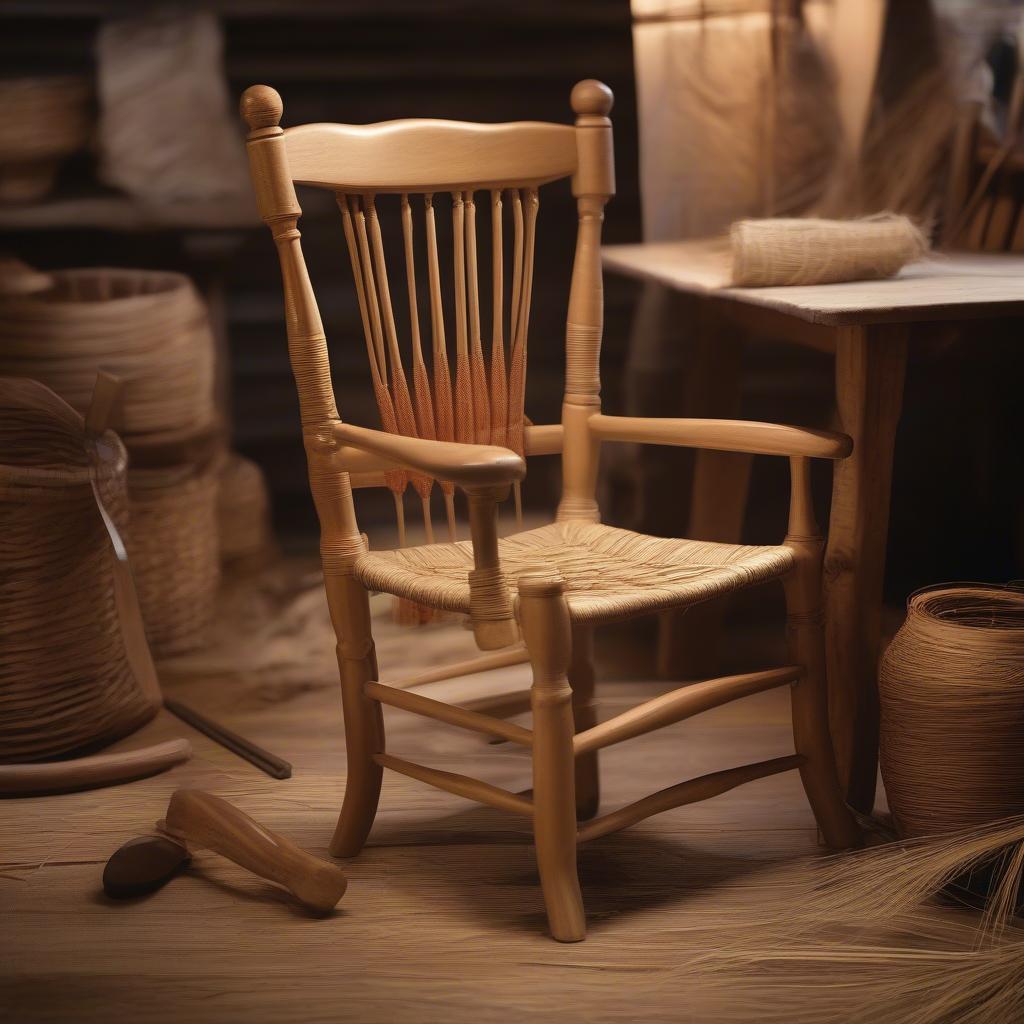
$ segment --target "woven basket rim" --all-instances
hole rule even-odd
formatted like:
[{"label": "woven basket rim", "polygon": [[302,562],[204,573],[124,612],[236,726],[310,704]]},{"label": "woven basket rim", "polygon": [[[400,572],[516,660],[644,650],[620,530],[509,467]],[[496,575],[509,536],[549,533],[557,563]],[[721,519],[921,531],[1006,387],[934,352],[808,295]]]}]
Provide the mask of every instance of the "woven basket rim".
[{"label": "woven basket rim", "polygon": [[[57,298],[54,294],[56,286],[43,291],[5,297],[4,305],[10,313],[38,313],[46,316],[48,320],[65,319],[77,322],[84,316],[91,318],[106,317],[124,312],[134,311],[135,307],[167,303],[171,300],[179,302],[184,298],[199,300],[193,281],[186,275],[176,271],[107,267],[62,269],[48,272],[55,286],[62,283],[109,279],[120,281],[130,280],[150,282],[159,286],[156,290],[99,299]],[[196,309],[189,308],[182,313],[183,318],[195,315]]]},{"label": "woven basket rim", "polygon": [[[907,602],[908,616],[917,615],[941,623],[944,628],[969,630],[973,632],[983,631],[1004,634],[1008,631],[1024,631],[1024,590],[1010,586],[981,582],[965,581],[937,584],[921,588],[910,595]],[[983,601],[989,612],[987,623],[957,616],[976,611],[978,603]]]},{"label": "woven basket rim", "polygon": [[113,430],[106,430],[97,439],[103,443],[94,444],[86,433],[84,417],[62,398],[41,382],[28,378],[0,377],[0,393],[6,388],[17,391],[34,392],[44,404],[30,407],[35,411],[52,414],[55,425],[65,427],[79,439],[88,464],[70,469],[55,469],[50,467],[13,465],[0,462],[0,487],[26,488],[19,492],[19,498],[48,500],[48,495],[55,489],[90,486],[93,475],[92,457],[97,456],[118,476],[126,471],[128,459],[127,451],[119,436]]}]

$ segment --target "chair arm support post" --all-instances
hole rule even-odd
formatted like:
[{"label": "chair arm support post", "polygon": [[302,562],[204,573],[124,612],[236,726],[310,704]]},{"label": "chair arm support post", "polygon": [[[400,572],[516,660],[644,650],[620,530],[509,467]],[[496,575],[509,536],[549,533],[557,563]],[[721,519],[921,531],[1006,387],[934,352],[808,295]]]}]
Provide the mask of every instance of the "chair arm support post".
[{"label": "chair arm support post", "polygon": [[475,568],[469,573],[470,599],[470,618],[477,646],[482,650],[493,650],[507,647],[518,642],[520,638],[514,614],[511,595],[500,563],[497,539],[498,503],[508,496],[508,485],[486,487],[465,487],[469,506],[470,530]]},{"label": "chair arm support post", "polygon": [[814,541],[817,547],[822,547],[822,540],[813,505],[810,476],[810,461],[808,457],[796,456],[790,458],[790,502],[787,532],[787,541]]}]

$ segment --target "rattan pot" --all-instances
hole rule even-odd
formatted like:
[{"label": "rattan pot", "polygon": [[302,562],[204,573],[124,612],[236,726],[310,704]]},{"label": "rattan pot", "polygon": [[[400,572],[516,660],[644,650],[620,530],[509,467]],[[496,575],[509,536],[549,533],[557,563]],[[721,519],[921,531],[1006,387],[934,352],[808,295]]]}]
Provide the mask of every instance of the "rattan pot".
[{"label": "rattan pot", "polygon": [[93,127],[92,87],[88,78],[75,76],[0,79],[0,109],[4,110],[0,124],[0,202],[14,203],[35,201],[46,195],[52,188],[61,159],[86,146]]},{"label": "rattan pot", "polygon": [[1024,813],[1024,592],[980,584],[947,585],[918,592],[908,602],[908,617],[882,658],[880,674],[881,735],[880,763],[890,808],[901,835],[912,837],[947,833]]},{"label": "rattan pot", "polygon": [[131,270],[91,269],[52,272],[53,288],[36,294],[7,296],[0,300],[0,374],[39,379],[83,414],[88,405],[97,369],[105,369],[124,380],[122,411],[116,427],[129,448],[134,439],[208,431],[215,422],[213,338],[204,303],[189,278],[178,273]]},{"label": "rattan pot", "polygon": [[130,517],[130,552],[148,640],[155,659],[166,658],[190,652],[202,646],[213,611],[220,575],[218,524],[218,465],[209,462],[131,471],[128,478]]},{"label": "rattan pot", "polygon": [[0,378],[0,762],[41,760],[109,742],[130,733],[154,715],[160,703],[159,692],[133,674],[118,612],[113,545],[97,504],[97,494],[118,529],[125,526],[125,449],[110,431],[87,453],[83,418],[49,390],[35,381]]},{"label": "rattan pot", "polygon": [[273,558],[276,552],[271,525],[270,498],[264,474],[257,464],[237,453],[230,453],[223,462],[219,475],[218,516],[221,563],[236,569],[258,568]]}]

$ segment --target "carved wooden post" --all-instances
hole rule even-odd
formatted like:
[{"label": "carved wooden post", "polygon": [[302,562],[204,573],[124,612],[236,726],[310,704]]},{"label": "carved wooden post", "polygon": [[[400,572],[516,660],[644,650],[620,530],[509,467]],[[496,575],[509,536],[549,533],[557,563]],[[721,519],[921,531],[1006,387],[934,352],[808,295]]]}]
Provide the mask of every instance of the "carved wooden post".
[{"label": "carved wooden post", "polygon": [[372,757],[383,749],[383,728],[380,705],[364,696],[364,683],[377,677],[366,590],[351,575],[352,561],[365,550],[355,517],[349,474],[332,468],[330,459],[338,446],[330,427],[341,419],[336,410],[325,335],[303,256],[297,223],[301,214],[289,168],[284,133],[279,124],[284,108],[279,94],[268,86],[252,86],[242,96],[241,111],[250,129],[247,144],[251,172],[262,218],[271,230],[278,252],[282,273],[290,361],[297,387],[310,484],[321,527],[321,554],[328,602],[336,635],[341,676],[348,766],[345,801],[331,849],[335,855],[353,855],[362,847],[376,811],[382,770]]},{"label": "carved wooden post", "polygon": [[600,245],[604,206],[615,191],[610,113],[613,102],[612,92],[596,80],[583,80],[574,87],[570,100],[576,115],[578,165],[572,184],[578,207],[578,234],[566,329],[566,379],[562,419],[564,431],[563,466],[563,492],[557,516],[558,520],[600,521],[595,495],[600,444],[591,437],[587,420],[600,410],[599,362],[603,327],[603,292]]},{"label": "carved wooden post", "polygon": [[566,676],[571,656],[571,627],[561,579],[553,575],[536,574],[522,576],[518,582],[520,603],[519,616],[533,671],[531,702],[533,717],[533,792],[535,845],[547,913],[553,937],[567,943],[585,938],[585,919],[576,868],[576,815],[574,791],[574,774],[572,693]]}]

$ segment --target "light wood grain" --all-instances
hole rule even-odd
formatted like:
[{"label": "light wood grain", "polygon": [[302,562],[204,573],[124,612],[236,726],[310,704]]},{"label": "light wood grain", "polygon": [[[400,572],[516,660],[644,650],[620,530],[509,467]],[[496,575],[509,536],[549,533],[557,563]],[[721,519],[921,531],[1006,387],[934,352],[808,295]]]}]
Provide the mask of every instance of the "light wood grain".
[{"label": "light wood grain", "polygon": [[576,136],[571,126],[533,122],[488,125],[423,119],[408,119],[369,125],[311,124],[285,130],[285,140],[292,176],[297,183],[350,191],[419,192],[535,185],[571,175],[577,167]]},{"label": "light wood grain", "polygon": [[403,709],[424,716],[529,747],[532,743],[532,736],[529,730],[505,721],[406,691],[369,681],[364,687],[367,695],[385,705]]},{"label": "light wood grain", "polygon": [[[404,120],[375,126],[315,125],[282,130],[282,98],[268,86],[253,86],[242,97],[251,168],[261,213],[277,243],[285,291],[290,355],[297,388],[312,492],[320,521],[324,581],[339,654],[349,777],[331,852],[351,858],[363,849],[377,814],[383,767],[488,805],[530,814],[550,931],[559,941],[578,942],[587,933],[576,863],[576,823],[596,813],[600,799],[596,748],[677,720],[676,714],[761,688],[747,680],[644,708],[604,731],[594,723],[591,637],[582,603],[566,596],[590,590],[594,618],[614,619],[710,597],[714,586],[748,585],[791,568],[786,549],[690,547],[600,527],[596,491],[601,441],[616,439],[841,459],[850,449],[845,437],[766,424],[628,419],[601,416],[600,364],[604,308],[600,242],[606,205],[615,191],[610,89],[596,80],[583,80],[571,92],[575,126],[479,125]],[[512,540],[498,547],[498,508],[512,484],[518,526],[523,527],[520,490],[526,450],[525,383],[540,182],[570,175],[577,211],[577,239],[566,322],[566,377],[562,424],[535,432],[535,449],[562,453],[563,489],[554,527],[511,538],[529,550],[517,570],[517,607],[506,574]],[[380,685],[366,589],[382,590],[432,609],[468,611],[475,642],[482,650],[500,650],[524,641],[532,670],[533,733],[470,710]],[[335,405],[323,328],[302,255],[295,182],[335,189],[352,268],[381,431],[342,423]],[[417,764],[385,751],[382,703],[531,747],[534,803],[477,778]],[[409,481],[421,494],[429,539],[429,492],[435,477],[441,484],[453,540],[453,483],[461,484],[468,497],[471,543],[428,546],[371,556],[356,523],[349,470],[381,474],[394,497],[400,548],[406,545],[402,496]],[[499,372],[505,356],[501,310],[492,328],[492,362],[488,378],[480,333],[476,198],[477,189],[492,189],[492,295],[504,296],[504,264],[501,254],[501,190],[510,190],[513,232],[507,377]],[[375,196],[399,190],[413,350],[413,393],[408,388],[399,345]],[[431,315],[433,381],[424,379],[414,267],[414,223],[409,192],[423,192]],[[435,191],[451,191],[454,378],[448,355]],[[824,829],[844,811],[835,784],[814,798]],[[452,580],[439,558],[468,556],[473,564]],[[817,756],[805,780],[825,778],[827,766]],[[574,752],[575,727],[595,741]],[[577,528],[591,529],[592,540],[573,539]],[[537,532],[548,538],[549,548],[537,547]]]},{"label": "light wood grain", "polygon": [[254,874],[277,883],[291,892],[301,904],[323,914],[334,908],[346,891],[347,879],[338,865],[311,856],[284,836],[267,829],[223,799],[199,790],[183,789],[173,793],[162,825],[168,833],[192,846],[199,846],[216,852]]},{"label": "light wood grain", "polygon": [[[464,444],[428,440],[360,427],[346,423],[335,423],[331,429],[332,437],[343,445],[348,445],[385,459],[384,465],[418,469],[427,474],[465,485],[484,485],[510,482],[525,477],[526,468],[522,459],[506,448],[468,443]],[[343,447],[338,453],[342,464],[347,464]]]},{"label": "light wood grain", "polygon": [[980,318],[1024,314],[1024,257],[1007,254],[952,254],[910,264],[892,279],[821,285],[742,289],[728,287],[728,255],[722,243],[715,241],[691,241],[603,247],[602,256],[606,269],[638,278],[659,281],[677,290],[775,310],[804,321],[834,325],[933,321],[954,318]]},{"label": "light wood grain", "polygon": [[578,841],[582,843],[614,832],[671,809],[717,796],[735,787],[767,776],[801,767],[806,759],[798,754],[716,772],[669,787],[592,821],[578,829]]},{"label": "light wood grain", "polygon": [[418,764],[387,754],[377,754],[375,760],[382,766],[455,795],[496,808],[529,817],[533,815],[533,806],[528,799],[470,777],[464,775],[443,771]]},{"label": "light wood grain", "polygon": [[639,736],[698,714],[736,699],[795,682],[804,673],[800,665],[724,677],[693,684],[652,699],[575,736],[573,746],[577,754],[595,750]]},{"label": "light wood grain", "polygon": [[0,796],[72,792],[78,790],[117,785],[162,772],[189,759],[192,755],[192,746],[187,739],[174,739],[166,742],[119,752],[101,754],[68,760],[26,764],[0,764]]},{"label": "light wood grain", "polygon": [[603,440],[622,441],[690,447],[757,454],[843,459],[853,450],[850,438],[842,434],[755,421],[626,417],[597,414],[589,419],[590,431]]}]

